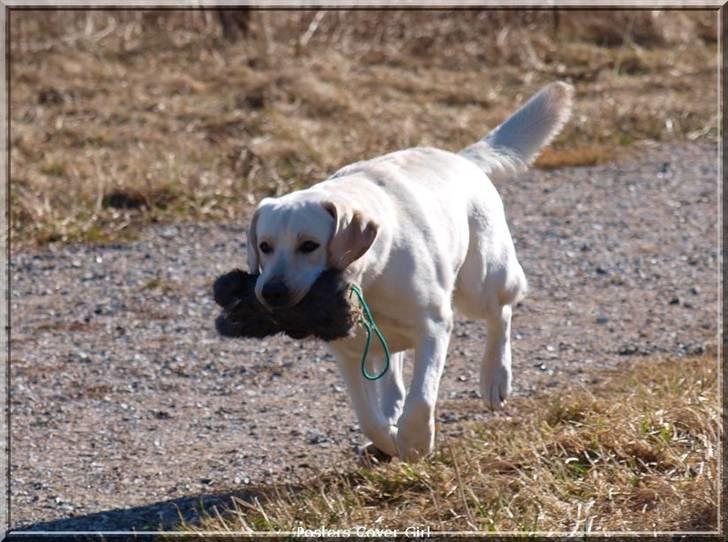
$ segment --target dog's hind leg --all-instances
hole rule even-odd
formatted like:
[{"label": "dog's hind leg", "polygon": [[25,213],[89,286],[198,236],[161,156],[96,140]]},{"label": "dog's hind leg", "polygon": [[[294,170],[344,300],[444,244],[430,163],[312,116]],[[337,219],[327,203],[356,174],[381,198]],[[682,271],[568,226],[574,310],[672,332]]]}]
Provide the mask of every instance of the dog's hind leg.
[{"label": "dog's hind leg", "polygon": [[486,348],[480,371],[480,389],[483,400],[491,409],[500,409],[511,391],[512,372],[511,367],[511,345],[510,338],[511,316],[512,311],[510,305],[503,305],[497,314],[491,316],[486,320],[487,330]]},{"label": "dog's hind leg", "polygon": [[[525,279],[519,265],[515,263],[516,287],[503,278],[508,274],[503,272],[493,274],[480,283],[480,293],[476,285],[466,288],[471,294],[466,301],[460,296],[459,309],[471,318],[485,320],[486,326],[486,346],[480,369],[480,390],[484,403],[491,409],[500,409],[511,392],[511,326],[512,304],[516,302],[525,288]],[[471,293],[479,292],[481,302],[475,302],[478,298]],[[510,289],[504,285],[511,285]]]},{"label": "dog's hind leg", "polygon": [[527,284],[523,271],[515,256],[515,252],[509,236],[504,238],[508,240],[496,250],[492,250],[493,243],[488,243],[487,236],[475,234],[468,255],[459,275],[455,295],[455,305],[468,317],[486,321],[486,347],[480,370],[480,391],[485,404],[492,409],[500,409],[511,391],[511,344],[510,335],[512,307],[526,292]]}]

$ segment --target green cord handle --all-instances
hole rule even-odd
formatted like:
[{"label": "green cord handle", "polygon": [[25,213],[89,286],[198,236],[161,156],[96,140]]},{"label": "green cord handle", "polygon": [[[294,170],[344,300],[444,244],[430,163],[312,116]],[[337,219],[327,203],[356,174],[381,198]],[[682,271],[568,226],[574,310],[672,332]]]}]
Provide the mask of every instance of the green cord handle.
[{"label": "green cord handle", "polygon": [[[365,379],[372,381],[380,380],[388,370],[390,366],[390,354],[387,342],[383,334],[376,324],[366,301],[360,288],[352,284],[351,289],[356,295],[363,310],[364,318],[358,321],[367,330],[367,336],[361,361],[361,371]],[[366,363],[371,342],[372,331],[374,331],[382,346],[385,354],[385,367],[378,375],[372,375],[367,372]]]}]

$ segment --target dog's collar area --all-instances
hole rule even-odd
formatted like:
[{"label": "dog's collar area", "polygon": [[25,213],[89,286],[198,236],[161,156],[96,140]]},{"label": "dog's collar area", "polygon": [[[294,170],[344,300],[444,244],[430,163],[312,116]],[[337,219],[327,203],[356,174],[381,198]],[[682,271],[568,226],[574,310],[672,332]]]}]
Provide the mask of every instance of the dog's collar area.
[{"label": "dog's collar area", "polygon": [[[366,330],[367,334],[361,361],[361,371],[364,378],[370,381],[375,381],[381,379],[388,370],[390,365],[390,354],[388,344],[384,335],[377,325],[373,317],[370,309],[359,286],[352,284],[349,288],[357,297],[362,310],[358,323]],[[376,335],[384,351],[385,357],[385,365],[382,371],[375,375],[368,373],[366,366],[366,362],[371,344],[372,332]]]}]

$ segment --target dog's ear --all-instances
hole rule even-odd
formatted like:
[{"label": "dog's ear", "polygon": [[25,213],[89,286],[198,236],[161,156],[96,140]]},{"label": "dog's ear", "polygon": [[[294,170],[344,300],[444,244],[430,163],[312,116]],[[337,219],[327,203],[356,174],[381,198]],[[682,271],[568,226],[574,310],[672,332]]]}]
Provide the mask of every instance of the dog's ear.
[{"label": "dog's ear", "polygon": [[250,274],[255,274],[259,273],[259,265],[260,265],[258,248],[257,243],[257,235],[256,231],[257,225],[257,220],[261,209],[257,209],[253,215],[248,228],[247,235],[247,261]]},{"label": "dog's ear", "polygon": [[328,255],[327,263],[330,268],[343,270],[366,253],[373,243],[377,235],[379,226],[362,213],[347,206],[328,201],[321,202],[325,210],[333,217],[334,227],[332,235],[328,243],[327,251]]}]

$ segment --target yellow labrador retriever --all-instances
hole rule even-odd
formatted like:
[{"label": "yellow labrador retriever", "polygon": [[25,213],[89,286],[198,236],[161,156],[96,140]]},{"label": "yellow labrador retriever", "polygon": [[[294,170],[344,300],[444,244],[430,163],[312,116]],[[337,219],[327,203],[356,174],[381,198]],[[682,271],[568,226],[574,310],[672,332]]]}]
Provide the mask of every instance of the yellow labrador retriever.
[{"label": "yellow labrador retriever", "polygon": [[[492,182],[506,180],[524,170],[569,119],[574,89],[561,81],[543,88],[515,113],[477,143],[457,153],[431,148],[411,148],[346,166],[325,181],[278,198],[265,198],[260,202],[249,226],[247,254],[250,272],[261,272],[256,284],[256,296],[267,307],[285,307],[298,303],[324,268],[344,269],[347,279],[360,286],[393,352],[391,368],[378,382],[367,381],[359,371],[364,335],[328,343],[342,373],[363,433],[371,440],[370,448],[407,461],[415,460],[433,451],[435,432],[435,406],[453,324],[453,305],[470,318],[486,320],[487,340],[480,368],[480,391],[487,406],[499,409],[511,391],[510,325],[512,305],[526,293],[526,278],[517,259],[501,200]],[[414,349],[413,377],[407,394],[401,373],[405,350]],[[370,353],[371,367],[382,367],[384,351],[376,345]]]}]

